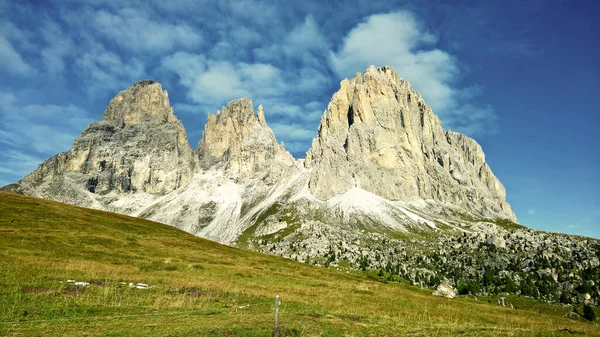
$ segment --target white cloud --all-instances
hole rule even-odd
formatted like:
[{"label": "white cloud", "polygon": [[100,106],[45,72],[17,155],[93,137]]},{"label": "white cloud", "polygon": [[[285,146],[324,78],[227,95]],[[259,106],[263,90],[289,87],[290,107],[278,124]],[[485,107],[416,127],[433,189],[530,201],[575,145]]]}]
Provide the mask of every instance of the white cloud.
[{"label": "white cloud", "polygon": [[188,52],[177,52],[165,58],[161,63],[163,69],[170,71],[178,75],[179,78],[182,85],[189,88],[194,86],[194,83],[197,76],[205,71],[207,61],[205,55],[186,53]]},{"label": "white cloud", "polygon": [[0,107],[0,112],[2,116],[2,122],[0,126],[0,143],[4,147],[25,152],[31,151],[49,156],[69,149],[73,141],[85,126],[92,122],[85,111],[79,107],[71,104],[63,106],[55,105],[48,105],[26,104],[16,99],[14,94],[0,91],[0,99],[8,98]]},{"label": "white cloud", "polygon": [[170,50],[177,46],[185,48],[191,48],[199,46],[203,39],[199,32],[186,24],[174,24],[168,23],[152,16],[148,10],[140,8],[123,8],[114,13],[103,10],[97,11],[91,23],[98,32],[112,41],[114,41],[124,47],[136,51],[153,52],[157,52]]},{"label": "white cloud", "polygon": [[191,96],[194,101],[201,103],[205,103],[217,101],[230,100],[239,97],[249,95],[247,90],[242,85],[242,80],[239,74],[230,62],[214,62],[208,67],[207,71],[197,75],[194,85],[191,92]]},{"label": "white cloud", "polygon": [[259,63],[254,64],[240,63],[233,63],[225,61],[209,61],[207,64],[207,71],[197,75],[194,86],[191,92],[191,96],[193,100],[199,103],[221,102],[226,100],[230,100],[244,96],[251,97],[265,97],[277,95],[277,91],[281,89],[283,84],[279,70],[271,65]]},{"label": "white cloud", "polygon": [[252,44],[258,43],[262,38],[258,32],[253,29],[249,28],[245,26],[240,26],[238,27],[233,27],[231,32],[231,36],[235,42],[235,45],[240,46],[246,46]]},{"label": "white cloud", "polygon": [[107,50],[101,43],[95,43],[88,50],[75,61],[75,65],[84,83],[89,94],[93,96],[98,92],[106,90],[116,91],[125,89],[135,82],[142,79],[141,77],[145,71],[144,63],[140,60],[135,58],[131,58],[125,61],[115,53]]},{"label": "white cloud", "polygon": [[326,72],[322,70],[317,69],[309,67],[305,67],[298,70],[294,77],[294,83],[295,81],[294,89],[300,92],[313,93],[324,89],[331,81]]},{"label": "white cloud", "polygon": [[[0,181],[0,186],[3,186],[12,183],[29,173],[35,170],[40,163],[47,158],[34,156],[23,153],[20,151],[8,150],[0,152],[0,174],[2,174],[4,179]],[[6,179],[6,175],[11,177],[14,179]]]},{"label": "white cloud", "polygon": [[276,98],[260,101],[264,108],[268,123],[270,119],[269,116],[275,116],[275,120],[284,119],[288,121],[294,120],[304,124],[302,125],[315,125],[314,130],[316,133],[316,125],[324,111],[324,104],[317,102],[311,102],[305,105],[291,104],[287,102],[282,98]]},{"label": "white cloud", "polygon": [[528,210],[528,214],[531,215],[533,215],[537,212],[533,209],[529,209],[531,210]]},{"label": "white cloud", "polygon": [[179,113],[194,115],[205,112],[202,110],[202,106],[194,104],[180,103],[177,103],[173,104],[174,113],[177,115],[181,114]]},{"label": "white cloud", "polygon": [[327,42],[324,36],[320,32],[317,24],[313,16],[309,15],[305,19],[301,25],[297,26],[287,35],[283,49],[288,55],[293,54],[304,54],[311,50],[327,49]]},{"label": "white cloud", "polygon": [[496,122],[498,118],[493,109],[490,105],[483,106],[481,107],[466,103],[466,104],[458,106],[446,114],[442,115],[445,129],[446,128],[469,135],[491,134],[496,133],[498,129]]},{"label": "white cloud", "polygon": [[299,124],[279,123],[270,123],[269,125],[274,132],[280,134],[284,134],[288,137],[285,138],[296,140],[310,140],[316,136],[317,131],[312,129],[306,129],[303,125]]},{"label": "white cloud", "polygon": [[49,72],[53,74],[62,74],[65,70],[65,58],[71,54],[72,54],[75,46],[71,38],[63,33],[63,31],[59,25],[51,21],[47,21],[44,27],[41,31],[47,46],[41,49],[41,54],[44,64]]},{"label": "white cloud", "polygon": [[33,171],[44,160],[57,153],[68,150],[71,146],[73,141],[85,126],[92,122],[83,109],[74,105],[45,105],[29,104],[18,99],[16,95],[12,93],[0,91],[0,149],[0,174],[2,178],[0,186],[13,182]]},{"label": "white cloud", "polygon": [[59,118],[63,121],[63,125],[67,125],[83,129],[83,127],[92,122],[85,110],[72,104],[69,104],[62,106],[50,104],[46,105],[33,104],[24,106],[18,109],[20,118],[31,120],[34,120],[39,123],[49,123]]},{"label": "white cloud", "polygon": [[13,43],[13,47],[22,51],[30,52],[34,52],[38,49],[37,45],[31,42],[32,36],[33,35],[30,31],[26,31],[17,27],[11,22],[8,20],[3,20],[0,23],[0,30],[2,36]]},{"label": "white cloud", "polygon": [[[421,32],[422,28],[411,13],[407,12],[394,12],[396,13],[372,15],[351,30],[345,38],[342,46],[338,52],[331,54],[331,62],[334,69],[341,75],[350,77],[356,72],[364,70],[371,64],[384,64],[391,63],[401,71],[408,71],[413,67],[419,68],[418,72],[429,72],[431,67],[437,67],[440,62],[445,63],[450,58],[446,53],[433,49],[428,52],[436,54],[428,56],[428,53],[418,53],[418,48],[422,46],[428,46],[435,42],[434,36],[426,32]],[[444,64],[442,68],[449,68]],[[450,63],[450,69],[454,68]],[[449,76],[443,73],[444,77]]]},{"label": "white cloud", "polygon": [[[13,93],[0,91],[0,113],[5,114],[5,113],[9,113],[10,110],[13,106],[16,100],[16,96]],[[0,120],[0,121],[4,121],[4,118]]]},{"label": "white cloud", "polygon": [[351,30],[345,38],[339,50],[330,54],[330,61],[333,68],[340,76],[351,77],[354,73],[364,71],[369,65],[374,64],[379,66],[388,65],[394,66],[400,75],[409,81],[423,96],[425,100],[440,117],[445,127],[473,135],[488,132],[495,123],[496,116],[491,106],[479,107],[464,103],[482,90],[478,87],[460,88],[455,85],[460,74],[458,60],[452,55],[434,47],[437,40],[436,36],[426,30],[411,12],[402,11],[386,14],[372,15]]},{"label": "white cloud", "polygon": [[284,87],[281,73],[279,69],[269,64],[261,63],[252,63],[208,60],[202,55],[197,55],[182,52],[178,52],[164,59],[162,63],[163,68],[177,74],[181,84],[188,88],[188,96],[193,102],[203,105],[219,105],[231,100],[245,96],[253,98],[276,96]]},{"label": "white cloud", "polygon": [[279,11],[275,6],[261,1],[247,0],[226,0],[222,1],[224,5],[223,8],[234,16],[240,18],[244,18],[258,25],[273,25],[279,18]]},{"label": "white cloud", "polygon": [[13,46],[11,42],[7,40],[4,36],[0,35],[0,67],[9,73],[20,76],[30,76],[35,73],[35,69],[25,62],[25,61],[21,55]]}]

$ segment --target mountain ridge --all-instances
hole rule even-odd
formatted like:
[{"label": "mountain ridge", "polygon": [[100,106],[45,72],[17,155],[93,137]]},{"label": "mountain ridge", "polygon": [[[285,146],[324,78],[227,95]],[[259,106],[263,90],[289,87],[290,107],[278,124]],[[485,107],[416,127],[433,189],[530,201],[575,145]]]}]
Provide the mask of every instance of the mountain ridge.
[{"label": "mountain ridge", "polygon": [[440,121],[417,92],[390,67],[371,67],[363,73],[342,81],[322,117],[318,133],[304,160],[294,158],[277,139],[267,123],[262,105],[255,111],[251,99],[241,98],[230,102],[214,114],[209,114],[202,137],[194,151],[189,144],[184,127],[174,114],[167,93],[157,81],[143,80],[122,91],[112,99],[101,121],[90,124],[74,142],[73,148],[42,163],[39,168],[16,183],[5,188],[26,194],[84,206],[153,219],[220,242],[231,244],[271,209],[284,205],[295,213],[302,214],[303,220],[295,224],[267,217],[260,232],[269,233],[313,221],[334,224],[368,223],[405,232],[413,230],[439,230],[436,222],[460,222],[451,214],[462,213],[481,219],[503,219],[516,222],[516,218],[505,199],[505,189],[486,164],[482,149],[475,140],[460,134],[443,130]]},{"label": "mountain ridge", "polygon": [[475,140],[455,132],[443,130],[441,123],[417,92],[390,67],[369,67],[366,72],[342,81],[322,117],[318,133],[305,159],[295,159],[276,138],[266,121],[262,105],[256,110],[248,97],[234,100],[209,117],[197,149],[191,148],[182,124],[173,113],[167,93],[158,82],[149,81],[138,82],[114,97],[101,121],[90,124],[74,142],[73,148],[42,163],[39,168],[18,182],[3,189],[71,204],[143,218],[173,226],[195,235],[232,246],[339,269],[372,270],[391,279],[401,278],[420,285],[454,287],[460,292],[488,296],[504,292],[521,294],[552,302],[600,304],[597,280],[600,263],[600,245],[594,240],[532,230],[519,225],[507,202],[504,188],[486,163],[482,148]]}]

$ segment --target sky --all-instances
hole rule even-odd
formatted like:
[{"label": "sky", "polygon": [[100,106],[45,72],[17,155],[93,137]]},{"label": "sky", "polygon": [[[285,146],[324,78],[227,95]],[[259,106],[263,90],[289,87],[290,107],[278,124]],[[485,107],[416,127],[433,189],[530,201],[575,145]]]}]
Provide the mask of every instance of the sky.
[{"label": "sky", "polygon": [[600,138],[598,134],[600,106],[600,45],[598,41],[600,1],[528,1],[525,7],[521,1],[331,1],[185,0],[153,1],[103,0],[0,1],[0,186],[12,183],[35,169],[43,160],[71,148],[72,142],[89,123],[100,120],[112,96],[141,79],[156,79],[167,90],[176,115],[183,123],[195,149],[208,116],[231,100],[245,96],[264,106],[267,123],[295,157],[302,159],[316,133],[321,115],[340,81],[371,66],[393,65],[403,79],[407,79],[441,118],[444,128],[466,133],[481,144],[490,167],[507,189],[507,199],[522,224],[537,229],[570,233],[600,238]]}]

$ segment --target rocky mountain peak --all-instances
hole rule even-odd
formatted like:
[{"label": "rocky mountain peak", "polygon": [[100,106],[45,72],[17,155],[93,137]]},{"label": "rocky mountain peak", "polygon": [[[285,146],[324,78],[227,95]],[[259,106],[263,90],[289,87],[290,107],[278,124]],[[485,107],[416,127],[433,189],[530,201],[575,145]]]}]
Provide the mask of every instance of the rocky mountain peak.
[{"label": "rocky mountain peak", "polygon": [[127,89],[120,92],[113,98],[104,113],[103,119],[87,126],[80,136],[75,139],[71,150],[54,156],[40,165],[36,170],[17,183],[25,193],[41,196],[50,196],[55,200],[87,206],[97,203],[87,193],[103,195],[113,192],[146,192],[152,194],[165,194],[187,183],[191,178],[194,167],[194,157],[184,127],[174,114],[169,101],[168,94],[157,81],[145,80],[134,84]]},{"label": "rocky mountain peak", "polygon": [[270,166],[269,162],[275,161],[285,166],[290,166],[294,163],[294,159],[285,149],[283,144],[278,145],[275,135],[267,125],[262,105],[258,106],[258,111],[254,111],[252,101],[246,97],[231,101],[214,114],[209,114],[202,137],[198,145],[198,155],[201,165],[206,168],[210,167],[216,164],[225,164],[227,173],[235,177],[250,177],[259,172],[271,171],[272,174],[279,176],[282,172],[277,173],[275,169],[280,168],[277,164]]},{"label": "rocky mountain peak", "polygon": [[161,84],[152,80],[143,80],[133,84],[127,89],[120,92],[113,98],[104,113],[103,120],[113,122],[120,126],[137,124],[148,121],[167,122],[174,122],[177,120],[170,105],[167,91],[163,90]]},{"label": "rocky mountain peak", "polygon": [[[444,131],[440,120],[407,81],[400,78],[394,68],[370,66],[363,75],[358,73],[351,79],[345,79],[340,84],[340,88],[333,96],[321,119],[318,134],[306,156],[305,165],[311,169],[310,190],[318,198],[326,200],[357,187],[391,200],[408,200],[421,199],[449,203],[483,216],[498,217],[517,220],[505,200],[506,194],[502,185],[487,166],[481,147],[473,139],[457,133]],[[332,182],[334,176],[338,177]]]},{"label": "rocky mountain peak", "polygon": [[202,137],[195,152],[191,149],[183,126],[173,113],[167,93],[156,81],[141,81],[120,92],[111,100],[102,120],[89,125],[75,141],[71,150],[57,155],[42,163],[38,169],[11,187],[21,192],[87,207],[93,207],[153,219],[220,242],[233,243],[246,229],[257,235],[271,234],[285,228],[307,238],[323,229],[336,233],[350,233],[367,223],[400,231],[423,230],[439,231],[438,221],[446,221],[446,227],[460,228],[462,220],[516,219],[508,204],[504,188],[486,164],[484,153],[476,141],[464,135],[443,129],[440,120],[407,81],[402,79],[392,67],[371,67],[342,82],[323,114],[318,132],[304,160],[295,160],[276,139],[266,120],[267,113],[261,104],[255,109],[249,98],[234,99],[214,114],[209,113]]}]

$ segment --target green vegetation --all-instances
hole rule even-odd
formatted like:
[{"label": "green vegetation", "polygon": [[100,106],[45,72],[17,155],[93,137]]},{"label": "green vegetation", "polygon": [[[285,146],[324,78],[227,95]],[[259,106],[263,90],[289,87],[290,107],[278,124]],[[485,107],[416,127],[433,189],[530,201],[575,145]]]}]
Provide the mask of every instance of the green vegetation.
[{"label": "green vegetation", "polygon": [[[293,208],[285,208],[280,204],[276,203],[257,215],[253,225],[249,227],[236,239],[236,246],[245,249],[250,249],[252,244],[267,245],[291,234],[300,227],[300,217]],[[277,216],[277,220],[286,223],[287,227],[274,233],[260,236],[256,235],[256,231],[261,225],[265,224],[265,220],[272,216]]]},{"label": "green vegetation", "polygon": [[594,310],[591,306],[586,304],[583,308],[583,315],[587,320],[592,321],[596,320],[596,314]]},{"label": "green vegetation", "polygon": [[458,218],[468,223],[481,222],[485,222],[492,223],[505,229],[509,230],[524,229],[528,228],[519,224],[506,219],[488,219],[479,217],[464,213],[459,212],[455,210],[449,210],[449,214]]},{"label": "green vegetation", "polygon": [[508,230],[522,229],[526,229],[526,227],[521,225],[517,223],[512,222],[512,221],[504,219],[485,219],[480,221],[496,224],[496,225]]},{"label": "green vegetation", "polygon": [[[467,296],[451,300],[430,295],[431,290],[411,286],[405,281],[387,283],[385,270],[361,272],[340,272],[299,263],[292,260],[236,249],[198,238],[174,228],[144,220],[12,194],[0,193],[0,336],[269,336],[272,330],[274,294],[282,297],[281,316],[283,336],[448,336],[560,336],[574,334],[600,336],[600,331],[595,323],[573,321],[562,317],[571,307],[553,306],[523,297],[518,298],[517,310],[503,308],[495,303]],[[90,282],[88,286],[78,286],[68,280]],[[139,289],[129,284],[149,284],[147,289]]]}]

